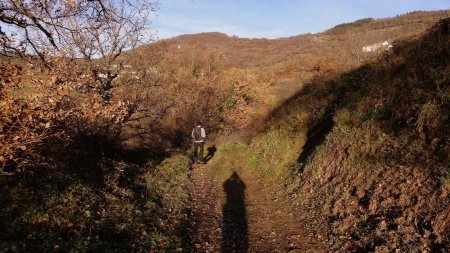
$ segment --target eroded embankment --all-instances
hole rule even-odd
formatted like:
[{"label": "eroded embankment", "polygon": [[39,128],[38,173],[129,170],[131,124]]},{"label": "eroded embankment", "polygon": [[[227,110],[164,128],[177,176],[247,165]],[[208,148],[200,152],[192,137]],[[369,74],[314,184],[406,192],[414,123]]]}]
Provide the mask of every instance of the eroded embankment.
[{"label": "eroded embankment", "polygon": [[[286,188],[296,203],[306,212],[323,217],[328,225],[328,234],[326,239],[334,251],[373,252],[448,252],[450,248],[450,227],[449,220],[450,206],[449,181],[450,169],[449,150],[450,123],[448,117],[450,110],[450,82],[449,77],[450,53],[450,18],[440,22],[421,37],[397,45],[395,49],[377,62],[371,63],[347,73],[308,85],[304,91],[287,103],[275,113],[267,132],[251,143],[261,142],[260,149],[255,149],[262,164],[272,164],[280,175],[292,174],[286,184]],[[297,162],[290,157],[281,158],[274,145],[286,153],[293,149],[298,151]],[[287,166],[277,166],[269,161],[277,160]],[[328,109],[334,107],[331,119]]]}]

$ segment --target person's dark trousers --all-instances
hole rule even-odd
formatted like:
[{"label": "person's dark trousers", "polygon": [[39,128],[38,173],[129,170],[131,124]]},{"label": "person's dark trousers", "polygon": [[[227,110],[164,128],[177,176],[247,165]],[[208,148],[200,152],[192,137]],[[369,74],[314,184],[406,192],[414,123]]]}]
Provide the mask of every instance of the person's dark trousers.
[{"label": "person's dark trousers", "polygon": [[[194,142],[194,162],[198,162],[202,161],[204,152],[204,142]],[[200,149],[199,151],[198,153],[198,149]]]}]

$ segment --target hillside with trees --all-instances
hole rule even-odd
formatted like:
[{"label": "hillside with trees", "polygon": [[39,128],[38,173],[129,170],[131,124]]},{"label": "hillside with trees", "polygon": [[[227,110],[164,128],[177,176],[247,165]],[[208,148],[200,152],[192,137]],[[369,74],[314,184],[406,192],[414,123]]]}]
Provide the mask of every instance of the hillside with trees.
[{"label": "hillside with trees", "polygon": [[[450,11],[416,12],[385,19],[364,19],[336,26],[323,32],[276,39],[246,39],[215,33],[186,35],[155,42],[148,33],[149,17],[158,10],[158,3],[138,0],[110,1],[8,0],[0,3],[0,205],[0,252],[368,252],[446,252],[450,250],[449,141],[450,90],[449,79]],[[193,164],[190,137],[192,128],[197,120],[203,121],[208,133],[208,155],[206,165]]]},{"label": "hillside with trees", "polygon": [[[387,42],[391,45],[421,34],[441,18],[449,16],[450,11],[439,11],[435,12],[415,12],[389,19],[370,19],[341,25],[318,34],[309,34],[271,40],[265,39],[251,39],[232,37],[218,33],[207,33],[181,36],[140,48],[150,56],[155,48],[163,49],[164,53],[160,62],[154,67],[172,79],[163,81],[167,86],[188,87],[198,87],[192,84],[198,82],[208,83],[206,86],[216,89],[221,105],[213,111],[224,111],[219,115],[206,114],[203,120],[218,130],[228,131],[238,129],[252,128],[258,121],[282,102],[295,94],[307,83],[313,79],[350,70],[377,58],[384,53],[384,49],[366,53],[362,51],[363,47],[378,43]],[[237,123],[235,118],[227,118],[233,115],[241,118]],[[184,78],[179,72],[185,72]],[[237,84],[235,80],[229,80],[236,76]]]}]

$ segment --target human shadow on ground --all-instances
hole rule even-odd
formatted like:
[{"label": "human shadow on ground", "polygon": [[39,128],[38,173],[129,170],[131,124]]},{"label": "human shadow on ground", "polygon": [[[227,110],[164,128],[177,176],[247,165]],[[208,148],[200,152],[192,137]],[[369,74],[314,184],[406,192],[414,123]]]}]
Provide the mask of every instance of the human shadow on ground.
[{"label": "human shadow on ground", "polygon": [[207,148],[207,154],[204,158],[204,162],[205,164],[214,157],[215,153],[216,153],[217,149],[215,145],[212,146]]},{"label": "human shadow on ground", "polygon": [[223,217],[222,240],[222,245],[221,252],[226,253],[248,253],[248,229],[247,216],[245,208],[245,185],[236,172],[235,172],[223,183],[224,190],[226,194],[226,202],[223,208]]},{"label": "human shadow on ground", "polygon": [[336,107],[334,103],[326,108],[323,117],[318,120],[316,124],[309,128],[307,132],[307,138],[302,151],[297,160],[299,165],[297,173],[298,172],[302,173],[308,160],[316,149],[319,146],[325,141],[327,134],[334,128],[334,123],[333,119],[336,113]]},{"label": "human shadow on ground", "polygon": [[[307,133],[307,139],[297,160],[298,165],[296,173],[303,173],[306,165],[313,155],[316,149],[324,143],[327,135],[331,132],[335,125],[334,118],[337,112],[342,106],[345,98],[359,91],[368,82],[369,78],[372,74],[372,70],[370,66],[364,65],[350,72],[343,74],[340,78],[341,85],[329,89],[329,93],[335,94],[335,98],[331,100],[325,108],[325,111],[322,117],[318,119],[315,123],[309,126]],[[307,89],[303,92],[307,93],[312,92]],[[301,96],[300,92],[299,96]]]}]

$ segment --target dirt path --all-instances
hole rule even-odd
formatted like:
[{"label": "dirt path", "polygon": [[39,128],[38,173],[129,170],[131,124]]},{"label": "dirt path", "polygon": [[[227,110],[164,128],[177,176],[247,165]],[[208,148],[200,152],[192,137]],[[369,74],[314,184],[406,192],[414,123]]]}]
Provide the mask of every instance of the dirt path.
[{"label": "dirt path", "polygon": [[214,183],[214,173],[205,165],[194,165],[191,179],[193,184],[192,199],[193,203],[192,204],[192,230],[194,243],[195,247],[198,252],[220,252],[221,238],[222,233],[221,228],[222,218],[218,208],[219,202],[217,201],[218,197],[216,187]]},{"label": "dirt path", "polygon": [[194,187],[193,194],[193,217],[196,226],[194,240],[198,252],[237,252],[241,253],[252,252],[327,252],[325,245],[320,244],[317,239],[320,235],[315,234],[313,220],[303,220],[302,216],[282,194],[276,193],[274,183],[267,182],[243,168],[242,163],[246,158],[238,155],[231,157],[225,152],[221,152],[220,147],[218,153],[207,165],[197,165],[193,168],[192,177]]},{"label": "dirt path", "polygon": [[311,228],[313,224],[308,224],[308,221],[300,219],[301,215],[283,196],[276,195],[271,187],[261,180],[252,180],[252,178],[247,179],[245,173],[241,175],[247,183],[247,202],[249,222],[250,252],[323,252],[325,247],[316,241],[316,233]]}]

